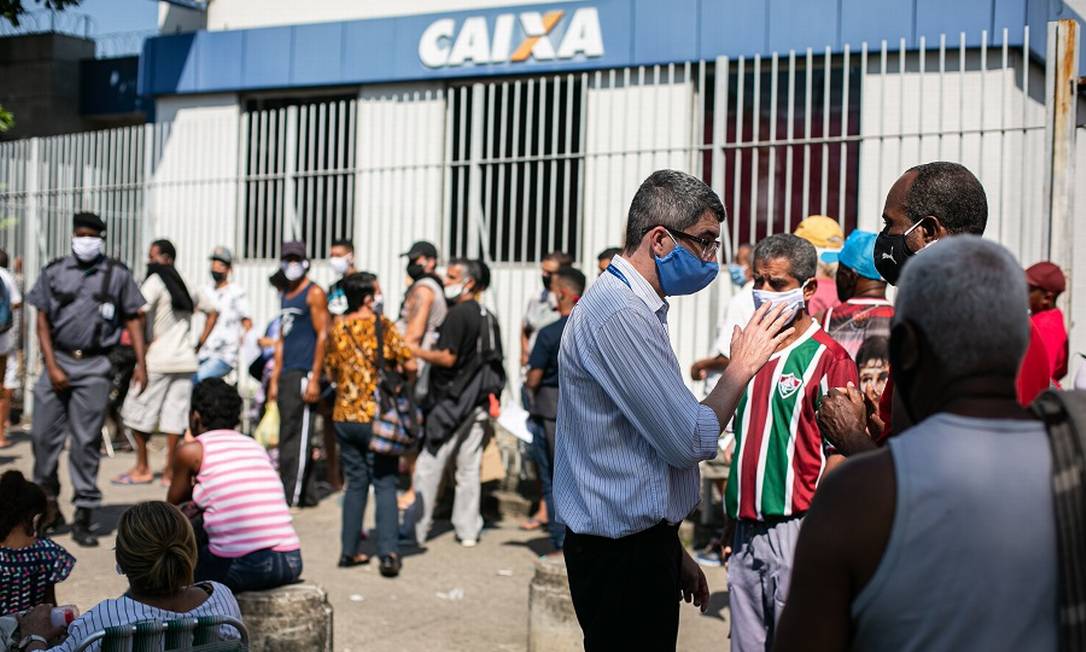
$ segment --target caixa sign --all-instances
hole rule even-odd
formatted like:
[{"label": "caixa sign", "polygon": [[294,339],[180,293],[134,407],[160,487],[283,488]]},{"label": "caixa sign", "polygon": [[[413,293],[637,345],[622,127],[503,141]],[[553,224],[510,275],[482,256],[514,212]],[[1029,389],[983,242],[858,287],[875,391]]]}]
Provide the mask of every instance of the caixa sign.
[{"label": "caixa sign", "polygon": [[436,20],[427,27],[419,40],[418,52],[421,63],[430,68],[456,67],[467,65],[517,63],[533,60],[542,62],[573,59],[579,56],[592,58],[604,56],[604,48],[598,13],[596,7],[582,7],[570,13],[560,9],[545,12],[529,11],[516,14],[502,14],[494,17],[492,25],[486,16],[467,17],[458,27],[455,18],[444,18]]}]

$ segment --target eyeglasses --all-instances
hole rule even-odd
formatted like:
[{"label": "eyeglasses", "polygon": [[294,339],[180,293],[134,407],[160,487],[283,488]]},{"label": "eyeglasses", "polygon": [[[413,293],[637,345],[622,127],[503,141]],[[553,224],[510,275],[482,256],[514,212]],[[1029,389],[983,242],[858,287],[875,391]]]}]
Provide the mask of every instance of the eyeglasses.
[{"label": "eyeglasses", "polygon": [[704,261],[708,261],[715,260],[720,249],[721,244],[721,240],[709,240],[702,238],[664,226],[664,227],[672,236],[686,241],[694,245],[696,254]]}]

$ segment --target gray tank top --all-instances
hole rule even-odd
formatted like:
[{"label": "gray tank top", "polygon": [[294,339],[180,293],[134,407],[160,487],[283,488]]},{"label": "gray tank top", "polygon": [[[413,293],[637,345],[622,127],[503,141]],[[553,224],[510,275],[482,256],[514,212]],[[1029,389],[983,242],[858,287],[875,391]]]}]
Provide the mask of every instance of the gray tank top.
[{"label": "gray tank top", "polygon": [[1051,459],[1046,434],[1041,422],[968,418],[941,412],[890,441],[897,487],[895,514],[888,545],[873,577],[851,606],[854,625],[853,651],[1055,650],[1057,645],[1057,573],[1055,521],[1051,488]]}]

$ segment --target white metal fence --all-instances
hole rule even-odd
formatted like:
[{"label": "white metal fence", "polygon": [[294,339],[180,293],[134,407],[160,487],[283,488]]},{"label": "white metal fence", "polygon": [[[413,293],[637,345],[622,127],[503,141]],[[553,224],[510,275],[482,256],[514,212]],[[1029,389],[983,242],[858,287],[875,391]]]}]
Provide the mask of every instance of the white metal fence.
[{"label": "white metal fence", "polygon": [[[830,214],[846,228],[879,229],[884,194],[903,169],[935,158],[960,161],[979,175],[989,195],[989,236],[1011,248],[1025,266],[1050,254],[1045,196],[1045,75],[1043,66],[1031,61],[1028,28],[1022,46],[1010,47],[1008,30],[981,34],[982,48],[968,48],[965,33],[924,40],[911,52],[903,41],[790,52],[645,67],[484,81],[365,87],[358,94],[315,103],[290,98],[205,113],[198,108],[176,111],[171,121],[153,125],[0,144],[0,245],[26,259],[28,284],[44,261],[66,251],[71,212],[96,209],[109,223],[110,252],[139,269],[149,239],[169,236],[178,245],[180,269],[193,284],[204,282],[209,249],[225,243],[241,257],[234,271],[249,292],[259,324],[276,312],[276,299],[267,284],[282,239],[303,237],[316,260],[325,256],[334,238],[355,240],[357,265],[378,273],[390,303],[404,290],[402,253],[414,239],[432,239],[445,256],[481,256],[492,262],[495,277],[488,299],[502,320],[510,372],[517,376],[520,316],[529,295],[540,290],[536,263],[550,250],[567,250],[588,270],[601,249],[620,244],[628,204],[641,179],[662,166],[685,170],[706,180],[721,195],[731,217],[724,234],[726,248],[790,229],[809,213]],[[673,300],[671,331],[681,365],[710,352],[720,309],[731,290],[725,274],[709,292]],[[318,265],[317,278],[328,281],[329,271]]]}]

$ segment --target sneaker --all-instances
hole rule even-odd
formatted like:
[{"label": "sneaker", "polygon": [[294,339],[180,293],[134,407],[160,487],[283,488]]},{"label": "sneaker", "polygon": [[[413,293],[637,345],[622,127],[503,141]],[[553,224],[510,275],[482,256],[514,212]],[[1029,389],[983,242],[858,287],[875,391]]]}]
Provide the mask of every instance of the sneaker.
[{"label": "sneaker", "polygon": [[719,567],[723,565],[719,548],[709,548],[697,553],[694,558],[699,565],[707,567]]},{"label": "sneaker", "polygon": [[380,574],[384,577],[389,578],[393,578],[397,576],[402,568],[402,562],[398,555],[390,555],[392,554],[381,557],[379,567]]},{"label": "sneaker", "polygon": [[464,547],[471,548],[469,547],[474,547],[478,544],[478,540],[473,538],[474,539],[461,539],[460,544]]}]

